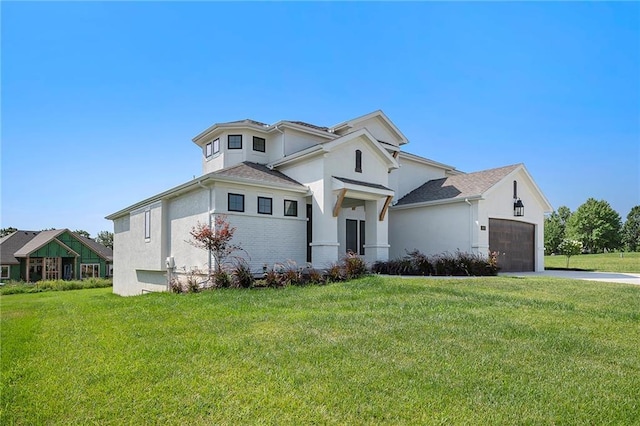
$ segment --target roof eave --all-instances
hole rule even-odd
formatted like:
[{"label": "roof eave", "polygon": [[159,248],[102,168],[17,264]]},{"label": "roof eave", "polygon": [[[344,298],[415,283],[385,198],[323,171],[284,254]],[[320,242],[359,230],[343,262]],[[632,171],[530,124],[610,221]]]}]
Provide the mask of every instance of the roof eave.
[{"label": "roof eave", "polygon": [[458,203],[470,201],[476,201],[485,199],[482,195],[474,195],[472,196],[451,198],[421,202],[415,203],[411,203],[399,205],[392,205],[389,209],[398,210],[402,210],[416,208],[434,206],[448,204]]},{"label": "roof eave", "polygon": [[279,189],[301,193],[309,193],[309,188],[305,187],[298,187],[293,185],[289,185],[270,182],[262,182],[252,179],[237,177],[225,176],[215,177],[215,182],[232,183],[237,183],[250,186],[265,188],[275,189]]},{"label": "roof eave", "polygon": [[216,132],[220,131],[238,129],[248,129],[268,133],[274,129],[273,125],[267,127],[258,125],[250,122],[241,122],[237,123],[235,122],[233,123],[217,123],[207,129],[196,136],[192,138],[192,142],[198,145],[205,139],[212,137]]},{"label": "roof eave", "polygon": [[104,218],[108,220],[114,220],[142,207],[171,197],[183,192],[186,192],[192,189],[192,187],[199,186],[205,182],[212,179],[212,173],[210,173],[175,187],[151,197],[145,199],[109,215]]}]

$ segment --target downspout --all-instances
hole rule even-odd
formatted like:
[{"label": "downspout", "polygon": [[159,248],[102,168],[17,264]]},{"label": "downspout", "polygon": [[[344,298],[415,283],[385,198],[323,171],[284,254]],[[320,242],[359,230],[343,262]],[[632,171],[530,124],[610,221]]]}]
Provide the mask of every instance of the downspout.
[{"label": "downspout", "polygon": [[275,129],[282,134],[282,156],[284,159],[285,155],[285,135],[284,131],[280,130],[276,124]]},{"label": "downspout", "polygon": [[[204,189],[207,190],[208,194],[208,224],[210,230],[212,226],[211,209],[212,211],[212,196],[210,188],[202,184],[200,180],[197,181],[198,185]],[[210,277],[212,269],[211,251],[209,251],[208,254],[208,274]]]},{"label": "downspout", "polygon": [[465,202],[469,205],[469,235],[470,241],[469,239],[470,247],[469,245],[470,251],[473,251],[473,222],[472,207],[472,203],[467,199],[469,198],[465,198]]}]

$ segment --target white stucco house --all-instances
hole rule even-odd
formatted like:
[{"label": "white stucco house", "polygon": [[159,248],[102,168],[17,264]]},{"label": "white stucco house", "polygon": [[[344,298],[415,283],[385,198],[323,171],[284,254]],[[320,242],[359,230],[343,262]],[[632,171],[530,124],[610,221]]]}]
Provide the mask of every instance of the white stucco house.
[{"label": "white stucco house", "polygon": [[544,214],[553,209],[524,166],[520,164],[472,173],[463,173],[450,166],[402,151],[408,139],[381,110],[329,127],[323,127],[297,121],[280,121],[271,125],[249,120],[214,124],[194,138],[204,173],[197,178],[107,216],[114,224],[114,292],[123,296],[163,290],[167,287],[167,268],[178,274],[193,270],[209,270],[212,260],[208,253],[189,244],[189,232],[199,222],[213,225],[216,215],[224,214],[236,231],[233,242],[242,244],[252,269],[258,272],[266,265],[289,260],[321,269],[338,260],[349,250],[359,253],[368,262],[404,256],[407,250],[417,249],[426,254],[459,251],[486,253],[490,250],[500,252],[499,263],[504,271],[544,270],[543,228]]}]

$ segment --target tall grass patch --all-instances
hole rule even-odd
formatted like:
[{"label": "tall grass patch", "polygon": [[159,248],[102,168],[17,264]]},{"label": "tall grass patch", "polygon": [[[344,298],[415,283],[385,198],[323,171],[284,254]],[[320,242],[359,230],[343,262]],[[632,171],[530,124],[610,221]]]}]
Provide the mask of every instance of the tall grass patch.
[{"label": "tall grass patch", "polygon": [[36,293],[46,291],[63,291],[83,289],[112,287],[113,283],[111,278],[91,278],[83,280],[49,280],[33,282],[11,281],[4,283],[0,287],[0,294],[4,295],[26,293]]}]

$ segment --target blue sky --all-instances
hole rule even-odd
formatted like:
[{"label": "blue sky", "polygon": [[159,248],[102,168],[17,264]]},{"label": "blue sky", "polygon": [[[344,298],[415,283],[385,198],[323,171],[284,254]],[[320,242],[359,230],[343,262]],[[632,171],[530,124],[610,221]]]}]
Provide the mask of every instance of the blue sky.
[{"label": "blue sky", "polygon": [[576,2],[550,3],[343,3],[1,2],[2,166],[1,227],[86,229],[94,236],[99,230],[113,230],[105,216],[201,174],[200,152],[190,139],[213,123],[249,118],[272,124],[280,119],[299,120],[329,126],[381,108],[411,141],[404,149],[468,172],[523,162],[555,209],[564,204],[574,210],[588,198],[606,199],[624,220],[631,207],[640,203],[640,3]]}]

